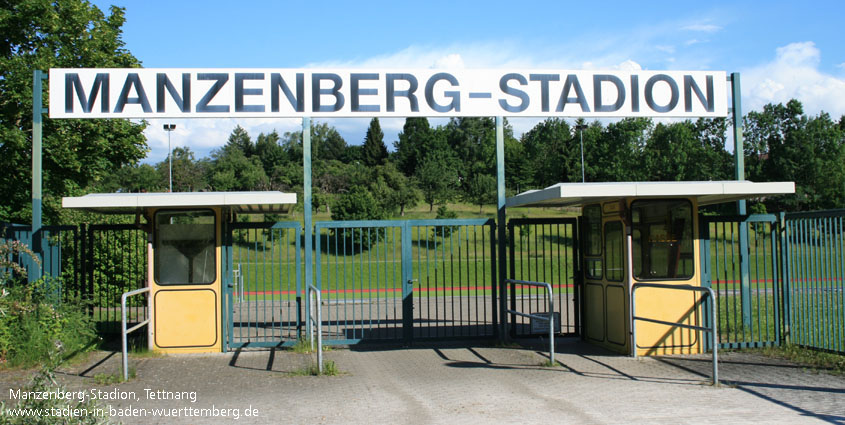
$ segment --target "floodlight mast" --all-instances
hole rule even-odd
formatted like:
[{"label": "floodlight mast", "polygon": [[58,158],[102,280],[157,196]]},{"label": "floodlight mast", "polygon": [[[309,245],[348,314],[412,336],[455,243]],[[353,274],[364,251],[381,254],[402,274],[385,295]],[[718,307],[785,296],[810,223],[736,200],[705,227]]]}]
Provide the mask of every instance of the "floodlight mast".
[{"label": "floodlight mast", "polygon": [[171,136],[171,131],[175,130],[176,124],[164,124],[163,129],[167,132],[168,136],[168,149],[169,171],[169,192],[173,193],[172,182],[172,159]]}]

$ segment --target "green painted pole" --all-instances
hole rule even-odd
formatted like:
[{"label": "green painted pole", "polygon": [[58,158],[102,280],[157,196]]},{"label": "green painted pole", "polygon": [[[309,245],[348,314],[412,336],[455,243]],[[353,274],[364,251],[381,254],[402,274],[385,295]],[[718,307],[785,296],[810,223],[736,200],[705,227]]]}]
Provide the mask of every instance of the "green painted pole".
[{"label": "green painted pole", "polygon": [[507,277],[506,254],[506,208],[504,139],[504,118],[500,116],[496,118],[496,144],[497,174],[497,207],[498,247],[498,277],[497,282],[499,286],[499,339],[504,340],[508,338],[507,313],[507,296],[506,286],[504,283]]},{"label": "green painted pole", "polygon": [[[730,78],[732,91],[732,121],[735,149],[735,177],[737,181],[745,180],[744,163],[743,128],[741,105],[741,90],[739,73],[732,73]],[[751,326],[752,318],[752,311],[750,285],[749,248],[747,223],[741,222],[739,226],[740,264],[741,301],[742,309],[743,326]],[[738,200],[737,205],[737,214],[746,215],[746,200]]]},{"label": "green painted pole", "polygon": [[[46,74],[36,69],[33,73],[33,108],[32,151],[32,222],[31,226],[33,250],[39,258],[43,260],[41,238],[42,216],[42,135],[44,109],[42,103],[42,82],[48,78]],[[33,264],[29,273],[29,280],[33,281],[41,278],[41,269],[39,265]]]},{"label": "green painted pole", "polygon": [[[312,250],[313,235],[312,218],[311,150],[311,119],[305,116],[302,120],[303,171],[303,203],[304,213],[305,265],[305,289],[313,284],[313,276],[312,267],[313,263]],[[311,336],[311,319],[310,302],[306,302],[306,335]]]}]

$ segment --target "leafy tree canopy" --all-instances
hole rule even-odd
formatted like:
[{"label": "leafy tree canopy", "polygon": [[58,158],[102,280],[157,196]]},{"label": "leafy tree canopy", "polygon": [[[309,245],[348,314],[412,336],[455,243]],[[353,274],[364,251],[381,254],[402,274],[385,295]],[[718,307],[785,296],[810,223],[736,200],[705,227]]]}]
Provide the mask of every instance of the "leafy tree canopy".
[{"label": "leafy tree canopy", "polygon": [[[124,46],[121,28],[125,21],[123,9],[112,6],[108,17],[98,8],[83,0],[20,0],[3,3],[0,13],[0,32],[5,36],[0,41],[0,149],[0,195],[4,200],[0,209],[0,220],[29,222],[31,218],[31,170],[25,164],[31,164],[32,94],[33,71],[59,67],[137,67],[141,64]],[[122,166],[136,163],[147,154],[146,141],[142,133],[145,125],[123,120],[45,120],[43,126],[43,179],[45,224],[59,222],[61,196],[79,195],[88,187],[116,172]],[[45,86],[42,104],[47,105],[48,94]]]}]

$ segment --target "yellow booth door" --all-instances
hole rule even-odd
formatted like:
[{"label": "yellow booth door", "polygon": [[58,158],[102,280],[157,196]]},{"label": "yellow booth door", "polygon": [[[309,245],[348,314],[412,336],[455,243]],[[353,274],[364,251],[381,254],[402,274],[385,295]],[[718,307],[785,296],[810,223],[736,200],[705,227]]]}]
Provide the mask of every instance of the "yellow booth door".
[{"label": "yellow booth door", "polygon": [[151,270],[149,274],[152,300],[152,322],[151,331],[154,350],[162,352],[218,352],[222,350],[221,301],[221,212],[220,208],[203,208],[199,209],[159,209],[152,212],[153,234],[153,250]]}]

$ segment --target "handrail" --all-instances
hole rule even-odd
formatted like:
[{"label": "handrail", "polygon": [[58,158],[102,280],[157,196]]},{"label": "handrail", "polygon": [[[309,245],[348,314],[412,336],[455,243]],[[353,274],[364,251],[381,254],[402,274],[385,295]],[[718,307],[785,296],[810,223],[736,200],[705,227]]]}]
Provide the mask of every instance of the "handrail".
[{"label": "handrail", "polygon": [[[713,364],[712,377],[712,382],[714,386],[719,386],[718,367],[718,349],[716,296],[712,288],[688,285],[678,285],[636,282],[632,286],[631,296],[632,334],[632,357],[637,358],[636,327],[634,321],[638,320],[671,326],[675,326],[687,329],[702,331],[711,333],[712,343],[712,360]],[[671,289],[697,292],[701,292],[710,297],[711,301],[711,327],[696,326],[636,316],[635,312],[636,302],[635,294],[637,289],[641,287],[663,289]]]},{"label": "handrail", "polygon": [[308,296],[308,302],[310,307],[313,303],[313,294],[316,294],[316,322],[309,312],[308,320],[315,325],[310,327],[309,338],[311,341],[311,349],[314,350],[314,340],[313,336],[315,326],[316,327],[317,343],[318,370],[321,375],[323,372],[322,325],[321,304],[322,306],[321,295],[321,290],[316,287],[312,284],[307,284]]},{"label": "handrail", "polygon": [[[122,365],[123,379],[124,381],[128,380],[128,360],[127,335],[132,332],[150,323],[151,319],[150,317],[127,330],[126,301],[128,297],[150,291],[150,287],[146,287],[130,291],[122,294],[121,299],[121,327],[122,349]],[[149,309],[147,314],[150,314]]]},{"label": "handrail", "polygon": [[555,329],[554,322],[554,296],[552,285],[548,283],[542,282],[527,281],[510,279],[505,279],[505,284],[517,284],[529,286],[542,287],[548,291],[549,298],[548,316],[533,314],[528,314],[513,310],[507,309],[508,313],[520,316],[549,322],[549,353],[551,363],[555,363],[554,333]]}]

